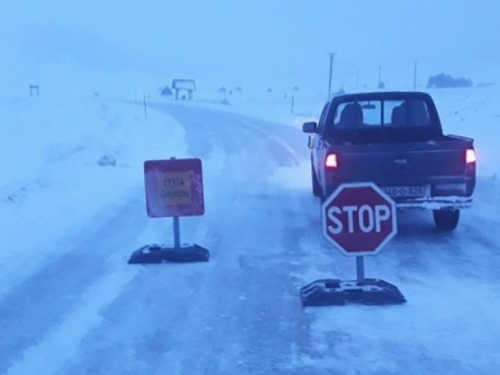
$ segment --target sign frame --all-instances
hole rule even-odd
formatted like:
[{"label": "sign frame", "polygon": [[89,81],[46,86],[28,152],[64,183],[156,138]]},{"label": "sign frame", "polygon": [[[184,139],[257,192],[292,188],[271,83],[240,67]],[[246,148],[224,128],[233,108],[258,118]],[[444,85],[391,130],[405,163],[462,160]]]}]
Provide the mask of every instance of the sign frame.
[{"label": "sign frame", "polygon": [[166,160],[149,160],[144,162],[144,169],[147,215],[152,218],[169,217],[194,216],[202,216],[205,212],[202,165],[201,160],[196,158],[177,159],[174,158]]}]

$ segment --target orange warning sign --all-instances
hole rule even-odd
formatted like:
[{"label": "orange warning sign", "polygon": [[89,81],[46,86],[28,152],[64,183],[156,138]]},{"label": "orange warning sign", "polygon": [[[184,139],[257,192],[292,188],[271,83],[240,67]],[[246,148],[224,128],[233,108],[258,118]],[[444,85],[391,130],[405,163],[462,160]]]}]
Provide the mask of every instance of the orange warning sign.
[{"label": "orange warning sign", "polygon": [[162,204],[167,206],[174,205],[184,205],[192,203],[191,186],[191,171],[184,171],[182,172],[162,172],[157,174],[158,178],[158,188],[160,199]]},{"label": "orange warning sign", "polygon": [[152,160],[144,162],[147,212],[150,217],[172,217],[202,215],[204,214],[204,198],[203,189],[202,166],[201,159],[187,159]]}]

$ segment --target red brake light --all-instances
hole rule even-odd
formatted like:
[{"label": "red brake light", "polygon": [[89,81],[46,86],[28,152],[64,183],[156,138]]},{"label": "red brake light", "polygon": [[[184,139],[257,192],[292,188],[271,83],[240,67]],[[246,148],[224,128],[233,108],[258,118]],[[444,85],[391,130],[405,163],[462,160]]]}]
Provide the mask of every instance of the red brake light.
[{"label": "red brake light", "polygon": [[328,154],[326,158],[325,163],[326,168],[336,168],[338,167],[338,163],[337,154],[331,153],[333,154]]},{"label": "red brake light", "polygon": [[474,149],[467,149],[466,152],[466,164],[471,164],[476,162],[476,154]]}]

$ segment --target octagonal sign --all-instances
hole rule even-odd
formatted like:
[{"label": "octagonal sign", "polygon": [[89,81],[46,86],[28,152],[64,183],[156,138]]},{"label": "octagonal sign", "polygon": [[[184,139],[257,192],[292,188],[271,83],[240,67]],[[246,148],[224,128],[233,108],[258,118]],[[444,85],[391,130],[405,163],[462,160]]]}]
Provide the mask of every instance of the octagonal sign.
[{"label": "octagonal sign", "polygon": [[373,183],[369,182],[364,183],[350,183],[340,185],[327,199],[322,205],[321,209],[322,215],[323,234],[340,252],[347,256],[376,255],[397,233],[396,203]]}]

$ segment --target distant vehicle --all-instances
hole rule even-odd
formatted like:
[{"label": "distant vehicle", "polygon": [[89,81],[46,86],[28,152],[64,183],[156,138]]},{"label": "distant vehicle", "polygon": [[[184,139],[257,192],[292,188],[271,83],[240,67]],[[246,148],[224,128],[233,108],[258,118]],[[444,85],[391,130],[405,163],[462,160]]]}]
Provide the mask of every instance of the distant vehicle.
[{"label": "distant vehicle", "polygon": [[457,226],[461,209],[471,206],[475,187],[476,157],[472,139],[454,135],[444,135],[436,107],[430,95],[422,92],[374,92],[339,95],[333,98],[325,105],[318,123],[310,122],[303,124],[303,131],[310,134],[309,143],[311,150],[312,189],[314,195],[326,199],[341,183],[372,181],[395,200],[398,208],[420,208],[432,210],[436,227],[443,230],[453,230]]}]

